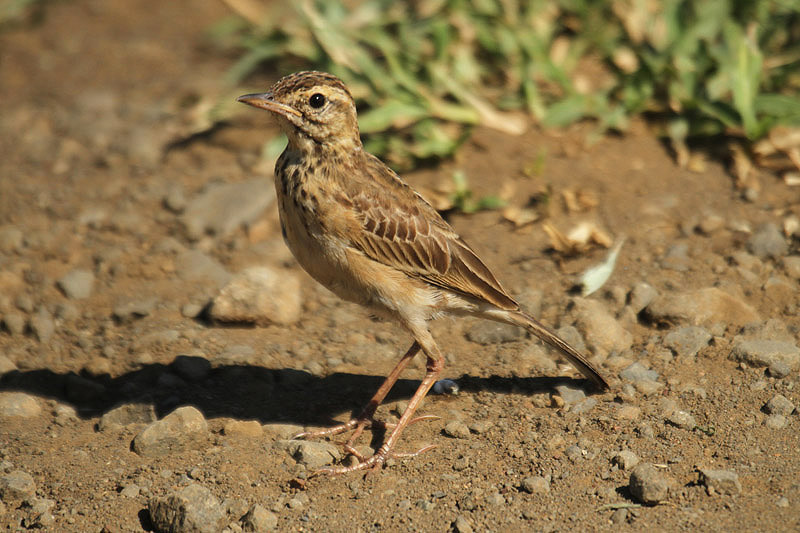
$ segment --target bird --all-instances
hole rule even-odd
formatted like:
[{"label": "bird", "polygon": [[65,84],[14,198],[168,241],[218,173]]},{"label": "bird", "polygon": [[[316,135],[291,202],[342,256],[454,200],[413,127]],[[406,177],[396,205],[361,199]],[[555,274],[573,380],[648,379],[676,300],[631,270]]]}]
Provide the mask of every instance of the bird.
[{"label": "bird", "polygon": [[[289,141],[276,162],[274,176],[282,236],[301,267],[314,279],[341,298],[368,308],[375,315],[399,323],[413,336],[413,342],[364,409],[346,423],[319,431],[300,433],[296,438],[322,438],[353,431],[343,449],[356,458],[355,463],[321,469],[317,473],[338,474],[384,467],[389,458],[413,456],[433,448],[428,446],[410,454],[394,451],[401,434],[409,424],[434,417],[414,414],[444,368],[444,358],[430,331],[430,321],[443,316],[474,316],[524,328],[557,350],[601,391],[610,385],[585,356],[536,319],[523,311],[477,254],[419,193],[374,155],[365,150],[360,137],[355,100],[346,85],[335,75],[319,71],[300,71],[279,79],[267,92],[239,96],[237,101],[272,113]],[[375,421],[374,413],[408,364],[421,350],[426,359],[425,375],[396,424]],[[361,456],[353,444],[364,430],[380,426],[391,430],[379,448],[370,456]]]}]

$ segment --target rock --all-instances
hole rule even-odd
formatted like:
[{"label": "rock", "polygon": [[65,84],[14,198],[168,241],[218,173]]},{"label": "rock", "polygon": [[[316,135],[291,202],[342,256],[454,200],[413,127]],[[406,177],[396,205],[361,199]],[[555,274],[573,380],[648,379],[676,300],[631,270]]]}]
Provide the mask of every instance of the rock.
[{"label": "rock", "polygon": [[521,483],[521,488],[526,492],[532,494],[537,494],[548,493],[550,490],[550,481],[549,477],[537,476],[531,476],[523,479]]},{"label": "rock", "polygon": [[555,386],[555,389],[564,401],[564,404],[569,405],[575,404],[585,399],[586,397],[585,392],[581,388],[573,387],[563,384]]},{"label": "rock", "polygon": [[237,274],[220,292],[214,299],[210,312],[212,318],[225,322],[241,322],[263,324],[293,324],[298,320],[301,314],[302,299],[300,289],[300,280],[295,274],[289,271],[280,272],[268,267],[251,267]]},{"label": "rock", "polygon": [[755,367],[772,367],[777,363],[783,363],[793,371],[800,366],[800,349],[793,342],[753,339],[743,339],[737,335],[734,339],[734,345],[730,355],[732,359],[743,362]]},{"label": "rock", "polygon": [[467,339],[478,344],[485,345],[517,341],[523,339],[525,335],[525,331],[521,328],[513,325],[484,320],[476,322],[469,329],[466,333]]},{"label": "rock", "polygon": [[88,298],[91,294],[95,278],[94,274],[91,271],[83,269],[76,269],[69,272],[58,280],[57,284],[59,288],[65,295],[68,299],[83,299]]},{"label": "rock", "polygon": [[694,357],[703,348],[708,345],[712,337],[710,333],[703,328],[695,326],[687,326],[678,328],[667,334],[664,338],[664,345],[672,350],[677,355],[683,357],[689,356]]},{"label": "rock", "polygon": [[10,417],[31,418],[37,416],[41,413],[41,407],[38,402],[33,396],[20,392],[0,392],[0,417]]},{"label": "rock", "polygon": [[786,426],[788,422],[787,418],[783,415],[779,414],[774,414],[767,417],[765,424],[768,428],[773,429],[782,429]]},{"label": "rock", "polygon": [[187,250],[177,256],[175,263],[175,270],[178,277],[185,281],[194,281],[207,280],[213,282],[217,287],[221,287],[230,280],[231,276],[223,266],[215,259],[199,250]]},{"label": "rock", "polygon": [[703,289],[662,295],[649,304],[645,310],[650,319],[657,322],[671,322],[686,323],[698,326],[711,326],[721,323],[739,326],[758,321],[759,317],[755,309],[741,300],[715,287]]},{"label": "rock", "polygon": [[54,415],[54,424],[64,427],[70,426],[78,421],[78,415],[76,409],[70,405],[58,404],[54,407],[53,413]]},{"label": "rock", "polygon": [[30,319],[30,328],[37,340],[42,343],[47,343],[51,338],[55,331],[55,324],[50,313],[42,306],[36,314]]},{"label": "rock", "polygon": [[787,254],[788,250],[788,243],[776,225],[771,223],[767,223],[758,227],[747,241],[746,246],[749,252],[758,257],[763,259],[768,258],[779,258]]},{"label": "rock", "polygon": [[595,354],[607,355],[613,352],[621,353],[630,349],[634,338],[610,313],[601,302],[589,299],[575,298],[576,311],[576,323],[579,329],[583,331],[584,337],[587,345]]},{"label": "rock", "polygon": [[207,378],[211,371],[211,363],[205,357],[186,355],[179,355],[173,361],[171,365],[172,370],[179,376],[189,382],[198,382]]},{"label": "rock", "polygon": [[657,380],[659,376],[658,372],[647,368],[639,362],[634,362],[619,373],[619,377],[624,380],[634,382],[648,380],[653,381]]},{"label": "rock", "polygon": [[254,504],[247,512],[241,520],[243,532],[255,532],[259,533],[273,530],[277,528],[278,520],[278,516],[258,504]]},{"label": "rock", "polygon": [[258,219],[275,198],[275,187],[268,179],[258,178],[244,182],[235,183],[211,184],[201,194],[189,201],[182,216],[181,220],[190,239],[197,240],[207,234],[219,237],[226,237],[242,225],[251,223]]},{"label": "rock", "polygon": [[573,406],[570,412],[574,414],[583,414],[588,412],[596,406],[598,402],[595,398],[586,398]]},{"label": "rock", "polygon": [[650,463],[640,463],[633,470],[630,477],[629,488],[632,497],[636,500],[646,504],[656,504],[667,499],[671,489],[674,485],[674,481]]},{"label": "rock", "polygon": [[264,431],[260,423],[255,420],[242,421],[238,420],[227,420],[223,426],[223,434],[227,436],[242,437],[259,437],[263,435]]},{"label": "rock", "polygon": [[458,515],[452,524],[452,528],[455,533],[473,533],[474,530],[469,521],[464,515]]},{"label": "rock", "polygon": [[283,443],[290,455],[299,463],[311,469],[315,469],[332,463],[341,459],[341,454],[338,447],[326,442],[302,441],[295,441],[294,440]]},{"label": "rock", "polygon": [[142,299],[134,299],[121,302],[114,306],[112,314],[113,318],[118,322],[125,323],[148,316],[156,306],[159,301],[155,296]]},{"label": "rock", "polygon": [[275,440],[287,440],[304,431],[303,426],[295,424],[270,423],[262,426],[264,433]]},{"label": "rock", "polygon": [[639,457],[633,452],[629,450],[622,450],[615,455],[612,459],[612,464],[616,464],[620,469],[625,470],[630,470],[640,463]]},{"label": "rock", "polygon": [[101,417],[98,423],[98,429],[103,432],[118,429],[135,424],[150,424],[157,420],[154,408],[152,404],[132,403],[121,405],[110,410]]},{"label": "rock", "polygon": [[205,440],[208,430],[207,422],[200,411],[193,407],[187,406],[177,409],[162,419],[150,424],[134,437],[132,447],[134,452],[143,456],[156,456],[200,446]]},{"label": "rock", "polygon": [[648,283],[640,282],[635,285],[631,291],[629,298],[629,306],[633,313],[637,314],[647,307],[654,299],[658,297],[658,291]]},{"label": "rock", "polygon": [[682,429],[689,430],[693,430],[697,425],[695,418],[688,412],[680,410],[674,410],[667,418],[667,422]]},{"label": "rock", "polygon": [[737,473],[727,470],[700,469],[700,481],[707,489],[707,491],[710,495],[714,493],[726,495],[735,495],[740,493],[742,489]]},{"label": "rock", "polygon": [[457,420],[453,420],[446,424],[443,430],[444,434],[450,437],[455,438],[465,439],[470,437],[470,431],[467,425],[463,421]]},{"label": "rock", "polygon": [[226,516],[220,503],[207,488],[196,484],[191,484],[166,497],[151,499],[148,504],[150,518],[157,532],[162,533],[217,533],[222,530],[226,520]]},{"label": "rock", "polygon": [[777,414],[785,416],[790,416],[795,409],[794,404],[784,396],[780,394],[776,394],[764,405],[764,411],[768,414]]},{"label": "rock", "polygon": [[36,489],[36,485],[31,475],[21,470],[14,470],[0,476],[0,501],[7,503],[15,503],[24,501],[34,497]]}]

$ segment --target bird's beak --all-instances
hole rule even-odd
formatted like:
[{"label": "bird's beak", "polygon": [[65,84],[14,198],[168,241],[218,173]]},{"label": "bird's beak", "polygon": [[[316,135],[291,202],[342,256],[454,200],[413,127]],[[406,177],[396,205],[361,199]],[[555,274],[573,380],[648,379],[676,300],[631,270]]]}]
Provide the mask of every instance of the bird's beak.
[{"label": "bird's beak", "polygon": [[237,101],[254,107],[263,109],[283,116],[287,118],[296,117],[301,117],[302,115],[299,111],[287,105],[274,101],[272,93],[268,93],[258,94],[249,94],[237,97]]}]

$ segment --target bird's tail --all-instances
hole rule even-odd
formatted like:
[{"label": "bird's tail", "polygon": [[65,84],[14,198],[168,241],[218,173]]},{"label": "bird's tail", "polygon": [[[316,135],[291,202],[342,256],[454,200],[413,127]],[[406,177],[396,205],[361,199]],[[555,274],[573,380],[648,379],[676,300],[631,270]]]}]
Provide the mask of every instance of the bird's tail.
[{"label": "bird's tail", "polygon": [[560,351],[572,365],[576,367],[584,376],[594,382],[601,390],[610,388],[609,384],[587,359],[581,353],[560,337],[554,332],[534,318],[521,311],[508,311],[503,313],[502,317],[498,315],[495,319],[521,326],[554,348]]}]

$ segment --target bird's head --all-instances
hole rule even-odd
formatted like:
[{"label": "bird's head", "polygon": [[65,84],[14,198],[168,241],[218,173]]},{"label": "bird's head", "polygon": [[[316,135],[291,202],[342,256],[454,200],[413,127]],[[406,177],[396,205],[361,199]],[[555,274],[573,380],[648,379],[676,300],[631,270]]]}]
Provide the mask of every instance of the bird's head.
[{"label": "bird's head", "polygon": [[340,79],[330,74],[316,71],[304,71],[289,75],[279,80],[265,93],[244,95],[237,98],[240,102],[269,111],[278,117],[282,128],[289,138],[289,142],[297,148],[310,147],[314,144],[343,148],[361,147],[354,99],[348,89]]}]

